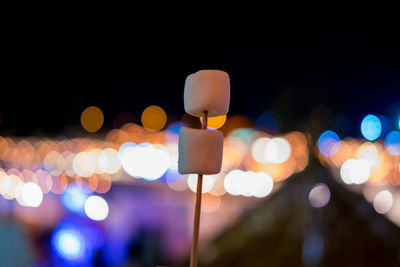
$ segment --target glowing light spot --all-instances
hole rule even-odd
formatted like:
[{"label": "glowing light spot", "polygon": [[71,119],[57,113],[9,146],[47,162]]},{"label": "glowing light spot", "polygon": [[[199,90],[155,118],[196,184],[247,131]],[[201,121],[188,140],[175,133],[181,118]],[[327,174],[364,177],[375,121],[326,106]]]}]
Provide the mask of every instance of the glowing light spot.
[{"label": "glowing light spot", "polygon": [[272,163],[277,164],[285,162],[290,156],[291,154],[291,147],[289,143],[286,139],[278,137],[277,138],[273,138],[268,141],[265,146],[265,156],[268,163]]},{"label": "glowing light spot", "polygon": [[[221,115],[223,116],[209,117],[208,120],[207,127],[217,129],[221,128],[225,123],[226,121],[227,115]],[[203,120],[201,116],[200,118],[201,124]]]},{"label": "glowing light spot", "polygon": [[367,143],[362,145],[359,149],[357,153],[357,155],[359,159],[363,159],[367,161],[371,168],[372,169],[379,167],[379,161],[378,154],[379,152],[375,145],[375,144],[367,142]]},{"label": "glowing light spot", "polygon": [[323,207],[328,204],[329,201],[331,196],[330,191],[327,185],[323,183],[322,183],[315,185],[312,189],[309,194],[309,201],[312,206],[318,208]]},{"label": "glowing light spot", "polygon": [[73,169],[75,173],[82,177],[89,177],[93,174],[95,169],[96,169],[96,160],[92,155],[87,152],[81,152],[77,154],[76,154],[73,160],[72,165]]},{"label": "glowing light spot", "polygon": [[224,185],[226,191],[232,195],[241,195],[249,197],[249,196],[262,197],[269,195],[273,188],[273,181],[272,177],[268,174],[263,172],[258,173],[250,171],[245,172],[241,170],[233,170],[225,176]]},{"label": "glowing light spot", "polygon": [[372,141],[376,140],[380,135],[382,130],[382,126],[380,121],[378,117],[375,116],[370,114],[366,116],[363,120],[361,124],[361,132],[362,134],[367,140]]},{"label": "glowing light spot", "polygon": [[124,169],[128,174],[134,177],[140,177],[150,181],[155,180],[161,177],[167,170],[170,165],[170,158],[168,153],[163,149],[158,149],[153,145],[149,143],[142,143],[135,147],[130,147],[125,150],[122,154],[121,162]]},{"label": "glowing light spot", "polygon": [[23,202],[26,206],[33,207],[37,207],[41,204],[43,199],[43,195],[42,191],[38,185],[32,182],[27,182],[24,186],[22,190],[22,196]]},{"label": "glowing light spot", "polygon": [[400,132],[398,131],[392,131],[386,136],[385,141],[385,146],[387,150],[391,155],[396,156],[400,155]]},{"label": "glowing light spot", "polygon": [[87,199],[87,194],[82,191],[78,186],[74,185],[70,185],[66,190],[61,196],[61,201],[64,207],[67,209],[72,212],[78,213],[83,212],[86,199]]},{"label": "glowing light spot", "polygon": [[106,148],[108,149],[104,149],[99,155],[98,158],[98,162],[100,169],[104,172],[109,174],[113,174],[117,173],[120,169],[121,168],[121,164],[119,158],[118,153],[119,152],[114,149],[110,148]]},{"label": "glowing light spot", "polygon": [[353,158],[345,161],[342,165],[340,170],[340,174],[342,178],[343,181],[347,184],[353,184],[351,183],[360,184],[365,183],[368,179],[370,175],[370,166],[366,160],[364,159],[353,159]]},{"label": "glowing light spot", "polygon": [[90,106],[83,111],[81,115],[81,124],[84,129],[89,132],[93,133],[98,131],[102,126],[104,122],[104,116],[102,111],[98,107],[94,106]]},{"label": "glowing light spot", "polygon": [[85,203],[84,209],[87,216],[91,219],[96,221],[100,221],[106,219],[108,215],[109,211],[109,208],[107,203],[104,199],[99,196],[91,196],[89,197],[88,197]]},{"label": "glowing light spot", "polygon": [[[202,190],[202,194],[209,192],[212,188],[213,188],[216,176],[217,175],[203,175]],[[189,187],[193,192],[197,192],[197,187],[198,175],[196,174],[190,174],[188,177],[187,182]]]},{"label": "glowing light spot", "polygon": [[380,192],[375,196],[373,203],[374,208],[378,213],[383,214],[387,213],[392,208],[393,202],[393,197],[390,191],[386,190],[384,190]]},{"label": "glowing light spot", "polygon": [[246,175],[244,171],[240,170],[232,170],[225,176],[224,185],[225,189],[229,194],[234,195],[240,195],[242,191],[242,186],[244,182],[246,179]]},{"label": "glowing light spot", "polygon": [[52,241],[53,245],[55,246],[56,250],[61,257],[71,260],[77,260],[83,257],[84,252],[85,248],[85,243],[83,239],[80,234],[72,230],[65,230],[57,231],[53,234]]},{"label": "glowing light spot", "polygon": [[151,130],[158,131],[162,129],[165,125],[167,121],[167,116],[165,112],[161,107],[154,105],[146,108],[143,112],[141,118],[142,125],[146,128]]},{"label": "glowing light spot", "polygon": [[340,139],[336,133],[332,131],[328,130],[328,131],[323,132],[320,136],[318,140],[318,148],[321,153],[325,156],[329,157],[337,153],[340,147]]},{"label": "glowing light spot", "polygon": [[262,137],[264,138],[259,138],[254,141],[251,147],[251,154],[255,160],[259,162],[260,163],[267,163],[266,155],[265,150],[266,145],[270,138],[268,138]]}]

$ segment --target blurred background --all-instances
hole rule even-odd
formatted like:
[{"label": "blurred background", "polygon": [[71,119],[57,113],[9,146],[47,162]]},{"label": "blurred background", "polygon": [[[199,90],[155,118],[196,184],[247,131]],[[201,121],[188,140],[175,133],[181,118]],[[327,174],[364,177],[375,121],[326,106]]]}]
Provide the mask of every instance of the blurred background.
[{"label": "blurred background", "polygon": [[223,132],[225,139],[221,174],[204,177],[200,237],[200,266],[400,266],[400,41],[363,33],[259,32],[242,34],[211,31],[180,33],[169,30],[125,33],[126,38],[117,38],[93,31],[72,32],[65,28],[46,28],[27,25],[22,30],[7,36],[3,53],[3,75],[0,97],[0,266],[187,266],[190,250],[197,175],[181,175],[177,172],[178,134],[181,126],[200,128],[199,119],[186,114],[183,108],[183,87],[187,75],[202,69],[220,69],[229,73],[231,81],[230,112],[225,116],[210,118],[209,127]]}]

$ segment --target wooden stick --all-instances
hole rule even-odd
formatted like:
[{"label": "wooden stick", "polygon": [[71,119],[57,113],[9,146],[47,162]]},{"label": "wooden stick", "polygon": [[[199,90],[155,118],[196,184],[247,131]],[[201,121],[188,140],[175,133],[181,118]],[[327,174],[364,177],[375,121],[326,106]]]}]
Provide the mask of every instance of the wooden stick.
[{"label": "wooden stick", "polygon": [[[193,240],[191,252],[190,267],[197,267],[197,264],[198,260],[197,260],[199,233],[201,208],[202,192],[203,174],[198,174],[197,186],[196,195],[195,214],[194,217],[193,236]],[[202,129],[207,129],[208,119],[208,112],[204,110],[202,120]]]}]

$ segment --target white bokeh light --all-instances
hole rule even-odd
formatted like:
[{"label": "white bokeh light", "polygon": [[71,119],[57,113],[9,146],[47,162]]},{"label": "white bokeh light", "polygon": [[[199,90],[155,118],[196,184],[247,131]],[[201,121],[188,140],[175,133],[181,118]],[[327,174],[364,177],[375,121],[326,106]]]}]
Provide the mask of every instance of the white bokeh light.
[{"label": "white bokeh light", "polygon": [[264,172],[258,172],[237,170],[233,170],[225,176],[224,185],[225,189],[229,194],[234,195],[242,195],[248,197],[252,196],[259,197],[264,197],[270,194],[273,188],[273,181],[272,177],[268,174]]},{"label": "white bokeh light", "polygon": [[142,143],[135,147],[130,147],[126,148],[120,156],[123,168],[130,176],[143,178],[147,180],[155,180],[161,177],[167,170],[170,165],[170,158],[168,153],[163,149],[158,149],[153,145],[149,143]]},{"label": "white bokeh light", "polygon": [[42,191],[38,185],[32,182],[28,182],[23,186],[22,191],[22,199],[25,206],[33,207],[37,207],[41,204],[43,199],[43,195]]},{"label": "white bokeh light", "polygon": [[389,212],[392,207],[393,203],[393,197],[390,191],[386,190],[384,190],[380,192],[375,196],[373,203],[374,208],[378,213],[383,214]]},{"label": "white bokeh light", "polygon": [[109,213],[109,207],[106,201],[106,200],[99,196],[91,196],[86,199],[86,200],[84,208],[86,214],[89,218],[93,220],[100,221],[106,219]]},{"label": "white bokeh light", "polygon": [[[202,190],[202,192],[203,194],[208,192],[213,188],[217,175],[203,175]],[[187,182],[188,186],[192,192],[197,192],[197,187],[198,175],[196,174],[190,174],[188,177]]]},{"label": "white bokeh light", "polygon": [[340,170],[340,174],[343,181],[347,184],[360,184],[365,183],[368,179],[370,175],[370,171],[371,172],[369,163],[364,159],[353,159],[353,158],[345,161],[342,165]]},{"label": "white bokeh light", "polygon": [[309,201],[312,206],[318,208],[323,207],[329,203],[331,195],[330,191],[327,185],[323,183],[318,183],[320,184],[315,185],[309,193]]},{"label": "white bokeh light", "polygon": [[279,137],[275,138],[273,138],[268,141],[265,146],[265,157],[267,162],[270,163],[279,164],[284,162],[290,157],[291,153],[291,148],[290,144],[286,139]]},{"label": "white bokeh light", "polygon": [[120,169],[121,167],[121,163],[119,159],[118,153],[119,152],[112,148],[108,148],[103,150],[100,154],[98,158],[98,162],[100,169],[104,172],[109,174],[113,174],[117,173]]}]

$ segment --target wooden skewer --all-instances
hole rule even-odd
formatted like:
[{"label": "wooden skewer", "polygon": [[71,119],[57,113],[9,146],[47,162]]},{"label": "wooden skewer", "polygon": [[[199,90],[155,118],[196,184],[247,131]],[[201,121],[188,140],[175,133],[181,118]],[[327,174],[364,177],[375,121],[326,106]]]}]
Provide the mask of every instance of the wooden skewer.
[{"label": "wooden skewer", "polygon": [[[196,196],[195,213],[194,218],[193,235],[193,239],[191,252],[190,267],[197,267],[198,257],[197,258],[198,250],[199,230],[200,224],[201,204],[202,196],[202,192],[203,174],[198,174]],[[204,110],[202,120],[202,129],[207,129],[208,119],[208,112]]]}]

